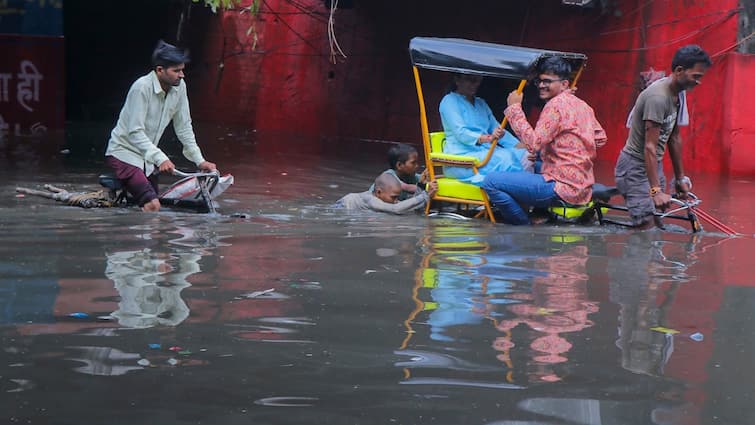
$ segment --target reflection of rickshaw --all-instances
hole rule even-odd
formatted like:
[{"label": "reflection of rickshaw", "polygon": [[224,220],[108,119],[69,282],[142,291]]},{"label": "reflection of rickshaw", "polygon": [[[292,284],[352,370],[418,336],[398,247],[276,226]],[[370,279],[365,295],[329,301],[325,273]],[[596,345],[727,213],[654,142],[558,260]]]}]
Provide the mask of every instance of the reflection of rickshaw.
[{"label": "reflection of rickshaw", "polygon": [[[465,385],[486,386],[498,388],[522,388],[514,383],[514,367],[509,354],[512,344],[504,344],[498,358],[503,364],[503,368],[486,366],[478,360],[464,360],[455,353],[449,354],[436,347],[437,351],[430,348],[434,342],[444,347],[456,341],[455,332],[461,332],[459,328],[475,327],[490,320],[496,327],[496,319],[490,314],[496,301],[509,302],[502,296],[512,291],[511,284],[488,276],[482,269],[488,265],[489,243],[479,234],[469,227],[436,227],[422,238],[421,246],[429,248],[415,274],[415,284],[412,290],[412,299],[415,306],[404,322],[406,335],[397,353],[415,358],[432,357],[454,362],[457,366],[452,369],[457,373],[463,370],[468,376],[464,381],[455,376],[445,376],[445,371],[430,366],[424,361],[412,361],[396,363],[404,368],[404,384],[418,384],[432,382],[439,384],[457,385],[465,381]],[[410,343],[413,337],[419,331],[414,329],[416,324],[421,324],[423,338],[414,349]],[[510,341],[511,333],[507,331],[501,338]],[[495,380],[499,372],[503,372],[503,380]],[[425,367],[433,370],[422,372]],[[510,271],[515,271],[517,267],[510,267]]]},{"label": "reflection of rickshaw", "polygon": [[[447,154],[443,152],[444,132],[430,132],[419,69],[424,69],[518,80],[518,92],[523,92],[528,80],[534,78],[538,63],[544,58],[556,56],[567,60],[575,71],[571,81],[574,88],[585,67],[587,58],[584,54],[552,51],[480,42],[462,39],[414,37],[409,46],[420,110],[420,120],[425,158],[430,178],[438,181],[439,191],[426,207],[426,214],[430,214],[434,200],[457,204],[457,213],[464,215],[485,216],[495,223],[495,219],[486,193],[479,187],[438,173],[438,169],[448,166],[472,168],[474,174],[488,163],[497,147],[497,140],[493,141],[485,158],[481,161],[471,156]],[[592,201],[586,205],[572,205],[561,202],[548,211],[554,220],[579,223],[597,221],[601,224],[608,222],[622,224],[603,218],[608,209],[627,211],[624,207],[611,205],[609,200],[619,192],[613,187],[594,184]],[[689,221],[693,231],[701,230],[693,207],[700,203],[696,198],[691,202],[676,200],[674,213],[661,216]],[[505,117],[500,125],[505,126],[507,121]]]}]

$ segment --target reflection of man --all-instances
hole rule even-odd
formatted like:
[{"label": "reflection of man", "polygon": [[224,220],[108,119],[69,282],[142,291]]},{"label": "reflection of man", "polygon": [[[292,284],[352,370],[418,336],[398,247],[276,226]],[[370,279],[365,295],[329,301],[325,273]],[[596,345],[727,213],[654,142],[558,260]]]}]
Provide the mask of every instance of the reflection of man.
[{"label": "reflection of man", "polygon": [[[683,354],[675,368],[670,365],[676,336],[650,329],[656,327],[673,328],[673,324],[669,321],[677,290],[684,287],[683,283],[690,280],[687,271],[694,260],[695,236],[687,243],[679,244],[657,239],[659,235],[653,232],[639,232],[629,236],[621,253],[617,255],[608,255],[610,260],[607,269],[610,279],[609,300],[619,306],[618,338],[616,344],[621,351],[621,367],[636,374],[679,378],[688,385],[686,389],[676,388],[669,391],[670,398],[679,399],[677,403],[665,405],[661,404],[654,408],[650,415],[654,424],[699,423],[701,400],[705,398],[701,385],[691,385],[687,372],[704,364],[686,342],[677,340]],[[689,317],[689,311],[681,308],[686,321],[695,319]],[[681,376],[675,376],[674,369],[682,372]],[[697,293],[699,288],[689,288]]]},{"label": "reflection of man", "polygon": [[[678,283],[689,279],[685,273],[687,265],[678,261],[671,261],[665,257],[662,250],[664,242],[655,239],[656,235],[649,233],[639,233],[630,235],[620,256],[613,256],[608,266],[608,272],[611,277],[609,299],[620,306],[619,333],[617,345],[622,351],[621,367],[636,373],[655,375],[662,375],[664,367],[673,352],[673,336],[650,329],[658,326],[666,327],[665,314],[672,301]],[[663,295],[660,289],[663,283],[671,283],[670,289]],[[686,258],[688,249],[695,245],[689,245],[680,256]],[[658,306],[657,300],[660,296],[665,301]],[[675,269],[676,273],[668,274]]]},{"label": "reflection of man", "polygon": [[112,132],[106,151],[106,162],[113,170],[128,192],[144,211],[159,211],[160,205],[158,198],[157,177],[153,172],[157,167],[159,172],[173,173],[175,166],[165,153],[157,147],[161,137],[168,123],[172,121],[176,135],[183,145],[183,153],[186,158],[193,162],[203,171],[212,171],[216,169],[216,165],[205,160],[197,144],[191,122],[186,85],[183,81],[185,64],[188,60],[188,54],[183,50],[161,41],[155,49],[152,56],[153,70],[135,81],[130,89],[116,125]]},{"label": "reflection of man", "polygon": [[[527,325],[533,333],[529,346],[532,351],[532,358],[528,365],[528,374],[533,378],[545,381],[557,381],[561,379],[553,370],[552,365],[568,361],[567,354],[573,345],[562,335],[571,332],[578,332],[594,324],[587,316],[598,311],[597,304],[588,299],[586,264],[588,257],[588,247],[583,245],[575,245],[556,255],[534,259],[535,268],[541,271],[546,271],[547,275],[534,277],[531,293],[520,293],[515,296],[522,303],[509,305],[505,309],[514,314],[513,318],[502,320],[498,323],[498,329],[510,336],[512,330],[520,324]],[[512,345],[510,341],[499,340],[494,343],[496,348]]]},{"label": "reflection of man", "polygon": [[189,310],[179,293],[185,288],[191,286],[185,278],[200,271],[198,263],[201,256],[193,253],[169,254],[156,254],[146,249],[142,251],[128,251],[108,254],[105,275],[112,280],[121,298],[116,311],[111,314],[125,327],[144,328],[158,325],[177,326],[189,316]]}]

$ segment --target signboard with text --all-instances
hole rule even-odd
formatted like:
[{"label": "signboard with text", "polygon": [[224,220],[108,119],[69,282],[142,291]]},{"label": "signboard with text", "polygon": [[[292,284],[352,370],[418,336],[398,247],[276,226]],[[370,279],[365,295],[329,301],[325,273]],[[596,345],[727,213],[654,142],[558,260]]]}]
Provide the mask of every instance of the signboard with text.
[{"label": "signboard with text", "polygon": [[43,134],[48,130],[63,129],[65,117],[65,92],[63,20],[63,0],[0,0],[0,50],[3,54],[0,63],[0,141],[8,135],[23,136]]},{"label": "signboard with text", "polygon": [[0,134],[22,136],[38,134],[53,129],[60,129],[64,128],[65,108],[64,41],[62,37],[11,35],[0,34],[0,49],[3,53],[3,59],[0,63]]}]

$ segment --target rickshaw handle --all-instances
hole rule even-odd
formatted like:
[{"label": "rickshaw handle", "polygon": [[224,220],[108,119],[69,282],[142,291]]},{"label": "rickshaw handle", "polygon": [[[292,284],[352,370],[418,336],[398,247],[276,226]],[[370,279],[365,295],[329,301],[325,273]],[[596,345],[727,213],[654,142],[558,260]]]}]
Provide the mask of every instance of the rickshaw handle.
[{"label": "rickshaw handle", "polygon": [[187,173],[177,169],[174,169],[173,174],[179,177],[198,177],[213,176],[217,176],[219,175],[218,171],[208,172]]},{"label": "rickshaw handle", "polygon": [[[477,165],[477,169],[484,167],[489,161],[492,157],[493,153],[498,142],[498,139],[492,139],[490,148],[483,161]],[[518,93],[522,93],[527,81],[528,80],[524,79],[520,81],[520,82],[518,87],[516,91]],[[508,121],[505,115],[500,125],[501,128],[505,128]]]}]

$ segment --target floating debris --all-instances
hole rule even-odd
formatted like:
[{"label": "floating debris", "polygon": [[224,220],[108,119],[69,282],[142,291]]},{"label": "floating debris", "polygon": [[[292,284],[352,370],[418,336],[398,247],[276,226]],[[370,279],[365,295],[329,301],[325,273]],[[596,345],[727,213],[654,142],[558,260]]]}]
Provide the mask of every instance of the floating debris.
[{"label": "floating debris", "polygon": [[141,366],[145,366],[145,367],[150,365],[152,363],[147,359],[145,359],[143,358],[136,362]]},{"label": "floating debris", "polygon": [[80,312],[73,312],[75,313],[71,313],[67,316],[74,318],[79,318],[84,319],[82,318],[87,318],[90,316],[86,313]]},{"label": "floating debris", "polygon": [[73,206],[77,206],[85,208],[103,208],[112,207],[115,201],[105,189],[87,193],[79,192],[70,192],[69,191],[47,184],[44,185],[45,191],[20,187],[16,187],[16,192],[23,194],[38,196],[66,203]]},{"label": "floating debris", "polygon": [[272,397],[255,400],[254,403],[258,405],[280,407],[303,407],[314,406],[314,403],[320,399],[313,397],[281,396],[283,397]]},{"label": "floating debris", "polygon": [[230,217],[235,218],[242,218],[247,219],[251,218],[251,214],[245,213],[234,213],[230,215]]},{"label": "floating debris", "polygon": [[380,257],[389,257],[397,255],[399,251],[395,249],[389,248],[377,248],[376,251],[376,255]]},{"label": "floating debris", "polygon": [[651,328],[650,329],[650,330],[670,335],[674,335],[680,332],[677,330],[659,326]]},{"label": "floating debris", "polygon": [[260,291],[257,291],[241,295],[241,298],[249,299],[256,298],[273,292],[275,291],[274,287],[269,289]]},{"label": "floating debris", "polygon": [[703,341],[704,340],[704,336],[703,334],[699,332],[696,332],[692,334],[691,333],[690,338],[693,340],[697,342]]},{"label": "floating debris", "polygon": [[150,349],[157,350],[161,349],[161,344],[157,343],[152,343],[148,344],[148,346]]}]

